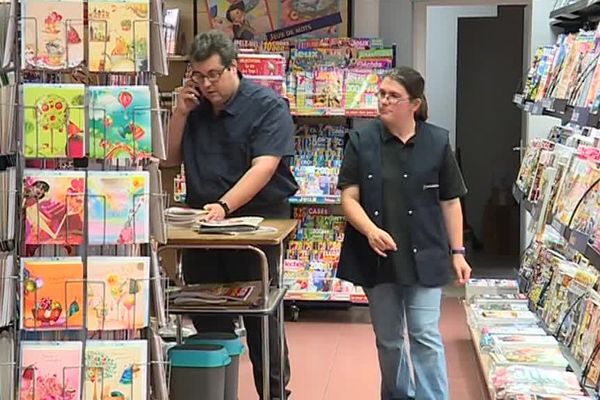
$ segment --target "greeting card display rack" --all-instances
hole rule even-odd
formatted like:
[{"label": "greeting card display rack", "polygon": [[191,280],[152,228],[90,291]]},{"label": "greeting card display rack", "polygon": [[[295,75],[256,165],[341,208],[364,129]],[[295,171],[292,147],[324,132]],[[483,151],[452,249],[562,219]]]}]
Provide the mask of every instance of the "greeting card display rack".
[{"label": "greeting card display rack", "polygon": [[[0,347],[5,329],[14,341],[13,359],[7,360],[4,350],[0,363],[0,394],[3,400],[49,398],[97,400],[107,398],[168,400],[168,368],[157,329],[167,325],[163,279],[156,254],[157,242],[166,240],[164,216],[166,196],[162,193],[157,159],[165,159],[165,128],[169,115],[160,109],[155,75],[167,73],[162,38],[162,3],[158,0],[136,3],[40,2],[33,6],[14,0],[0,4],[0,10],[9,5],[10,13],[0,13],[0,29],[13,29],[9,65],[0,67],[0,115],[3,140],[9,127],[8,144],[0,140],[0,182],[6,183],[5,171],[12,169],[14,181],[8,189],[0,188],[1,220],[8,229],[0,228],[0,258],[13,260],[0,268]],[[121,5],[135,17],[123,21],[113,21]],[[117,37],[115,50],[107,47],[117,34],[108,27],[116,22],[124,33]],[[104,49],[100,54],[94,51],[84,31],[90,29],[90,40]],[[75,95],[64,92],[63,88],[76,89]],[[99,64],[92,69],[90,61],[95,58]],[[117,314],[117,320],[108,320],[112,312]],[[98,271],[111,271],[101,278]],[[32,39],[35,45],[20,45]],[[7,113],[14,117],[6,125]],[[142,106],[134,101],[141,97]]]}]

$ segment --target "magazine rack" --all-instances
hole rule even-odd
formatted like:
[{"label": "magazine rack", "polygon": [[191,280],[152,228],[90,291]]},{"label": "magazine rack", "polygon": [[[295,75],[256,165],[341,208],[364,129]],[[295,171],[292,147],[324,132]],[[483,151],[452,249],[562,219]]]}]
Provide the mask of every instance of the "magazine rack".
[{"label": "magazine rack", "polygon": [[[177,327],[177,342],[182,343],[182,315],[214,314],[260,316],[262,320],[262,327],[263,399],[267,400],[271,399],[269,380],[270,375],[269,350],[269,315],[275,314],[278,322],[280,367],[280,376],[283,376],[284,356],[284,316],[283,299],[285,292],[283,285],[283,261],[285,240],[294,230],[297,224],[297,220],[271,220],[267,219],[262,222],[261,227],[269,227],[277,229],[273,232],[241,234],[233,236],[218,234],[198,234],[189,228],[169,227],[167,244],[159,247],[156,253],[160,254],[168,250],[174,250],[179,253],[185,249],[238,250],[252,252],[258,256],[260,260],[262,294],[261,303],[257,308],[225,307],[199,307],[195,310],[191,307],[169,307],[169,313],[176,315]],[[275,283],[274,287],[270,287],[269,278],[269,269],[265,253],[257,246],[279,246],[278,270],[279,274],[279,281]],[[285,398],[285,386],[281,379],[279,398]],[[181,264],[178,264],[177,276],[181,276]]]}]

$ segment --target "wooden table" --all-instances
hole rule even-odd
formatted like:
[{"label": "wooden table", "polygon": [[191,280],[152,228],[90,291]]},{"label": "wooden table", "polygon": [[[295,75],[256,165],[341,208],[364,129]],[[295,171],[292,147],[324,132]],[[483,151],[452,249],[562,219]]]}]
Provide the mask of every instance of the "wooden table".
[{"label": "wooden table", "polygon": [[[263,399],[270,400],[269,339],[269,315],[275,314],[278,323],[280,366],[280,398],[285,399],[284,368],[284,318],[283,299],[286,291],[283,285],[283,259],[285,251],[284,246],[285,241],[297,226],[297,220],[289,219],[265,219],[259,227],[274,228],[274,231],[257,232],[232,235],[220,234],[200,234],[189,228],[173,227],[168,227],[167,236],[167,243],[158,248],[158,254],[167,250],[175,250],[179,253],[185,249],[240,250],[253,252],[259,257],[261,272],[262,302],[259,308],[225,308],[221,306],[212,308],[202,307],[191,311],[189,306],[184,309],[170,308],[169,312],[177,315],[177,339],[180,344],[182,340],[182,326],[181,315],[186,314],[217,314],[260,315],[262,322]],[[258,246],[279,246],[279,257],[278,264],[279,278],[273,288],[270,287],[269,270],[266,255]],[[181,263],[177,262],[178,275],[183,283],[181,267]]]}]

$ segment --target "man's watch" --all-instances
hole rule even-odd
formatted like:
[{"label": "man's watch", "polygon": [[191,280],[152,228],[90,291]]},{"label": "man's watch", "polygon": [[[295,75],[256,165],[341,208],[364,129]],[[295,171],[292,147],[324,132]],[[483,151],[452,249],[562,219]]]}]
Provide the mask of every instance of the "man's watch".
[{"label": "man's watch", "polygon": [[464,247],[460,247],[462,248],[452,249],[450,251],[451,255],[466,255],[466,249]]},{"label": "man's watch", "polygon": [[230,212],[230,210],[229,206],[225,202],[221,200],[217,200],[216,203],[217,204],[219,204],[223,209],[225,213],[225,216],[229,216]]}]

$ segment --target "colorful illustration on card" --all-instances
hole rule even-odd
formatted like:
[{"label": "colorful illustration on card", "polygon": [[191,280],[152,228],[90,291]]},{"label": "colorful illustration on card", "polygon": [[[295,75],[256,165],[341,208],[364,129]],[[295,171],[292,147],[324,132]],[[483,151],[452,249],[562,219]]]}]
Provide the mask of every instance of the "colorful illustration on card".
[{"label": "colorful illustration on card", "polygon": [[78,245],[83,243],[83,231],[85,184],[85,172],[73,171],[59,171],[27,169],[24,172],[23,191],[23,206],[25,217],[25,244],[63,244]]},{"label": "colorful illustration on card", "polygon": [[90,87],[90,157],[100,159],[110,160],[119,159],[130,159],[135,160],[149,158],[152,152],[151,105],[149,88],[145,86],[115,86],[105,87]]},{"label": "colorful illustration on card", "polygon": [[87,323],[88,330],[98,331],[140,329],[148,326],[149,288],[149,259],[144,257],[87,257],[87,276],[88,280],[87,291],[88,306]]},{"label": "colorful illustration on card", "polygon": [[83,284],[83,264],[81,258],[75,257],[65,257],[63,258],[22,258],[21,263],[21,276],[23,280],[21,308],[21,328],[29,330],[53,330],[80,329],[83,325],[83,301],[84,297]]},{"label": "colorful illustration on card", "polygon": [[149,242],[149,173],[144,171],[110,172],[103,172],[89,171],[88,176],[88,210],[89,214],[88,223],[88,240],[90,244],[97,245],[145,243]]},{"label": "colorful illustration on card", "polygon": [[24,154],[26,158],[80,158],[85,156],[85,113],[84,109],[85,97],[85,90],[84,85],[76,84],[23,84],[23,94],[24,110],[23,114],[24,126]]},{"label": "colorful illustration on card", "polygon": [[131,340],[129,341],[87,341],[85,352],[85,362],[86,368],[85,373],[84,400],[147,400],[147,342],[143,340]]},{"label": "colorful illustration on card", "polygon": [[83,1],[73,0],[55,1],[41,0],[28,0],[22,2],[22,27],[23,31],[22,50],[22,62],[24,68],[30,67],[56,70],[75,67],[81,64],[83,60],[83,46],[84,12]]},{"label": "colorful illustration on card", "polygon": [[21,367],[19,371],[20,378],[19,395],[19,400],[49,399],[72,400],[79,400],[81,391],[81,376],[82,342],[43,342],[23,341],[21,345]]},{"label": "colorful illustration on card", "polygon": [[89,65],[90,71],[123,72],[138,72],[147,71],[149,67],[149,1],[114,1],[92,0],[88,2],[89,26]]},{"label": "colorful illustration on card", "polygon": [[265,38],[265,34],[273,29],[273,25],[269,11],[267,0],[206,0],[211,28],[220,30],[228,34],[232,39],[243,40],[260,40]]},{"label": "colorful illustration on card", "polygon": [[[302,34],[302,37],[333,37],[340,36],[339,23],[334,21],[338,21],[341,17],[340,12],[340,0],[281,0],[279,7],[279,30],[284,30],[285,28],[305,23],[308,24],[317,20],[321,26],[326,26],[321,29]],[[328,21],[328,16],[331,16],[331,25]],[[286,35],[283,37],[290,37],[290,35]]]}]

